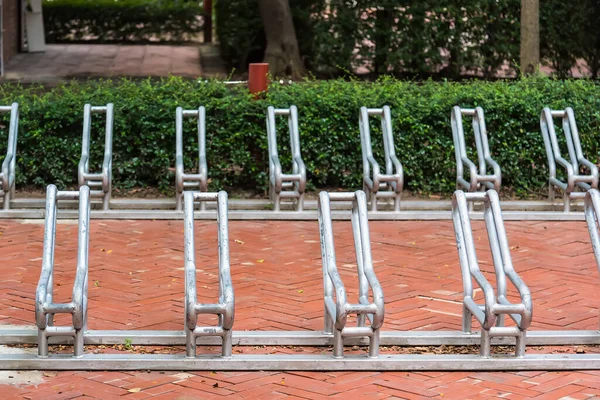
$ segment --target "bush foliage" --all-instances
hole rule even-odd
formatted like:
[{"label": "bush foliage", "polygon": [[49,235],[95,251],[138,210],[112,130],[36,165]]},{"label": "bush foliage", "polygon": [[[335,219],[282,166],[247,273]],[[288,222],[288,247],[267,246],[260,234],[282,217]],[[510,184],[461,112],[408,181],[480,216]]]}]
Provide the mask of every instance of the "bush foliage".
[{"label": "bush foliage", "polygon": [[[286,85],[273,84],[264,98],[253,100],[244,87],[232,87],[216,81],[203,83],[174,78],[136,82],[128,80],[65,84],[46,91],[5,84],[0,87],[0,98],[3,104],[19,101],[21,113],[18,147],[17,185],[32,184],[40,188],[51,182],[63,187],[75,184],[77,163],[79,159],[84,103],[99,105],[114,102],[115,110],[113,175],[115,187],[153,186],[165,191],[174,190],[175,110],[178,105],[190,110],[204,104],[207,110],[207,156],[212,189],[249,188],[264,190],[267,184],[267,147],[265,116],[267,106],[286,107],[294,104],[298,107],[302,154],[312,187],[361,188],[362,175],[358,112],[360,106],[380,107],[386,104],[391,107],[397,154],[405,169],[407,189],[427,193],[451,193],[455,187],[455,170],[450,118],[451,106],[484,107],[492,155],[501,165],[504,185],[522,195],[541,192],[547,181],[546,157],[539,125],[539,114],[546,105],[558,110],[569,106],[574,107],[584,153],[595,163],[600,151],[600,86],[590,81],[560,81],[541,79],[506,82],[481,82],[455,83],[426,81],[420,85],[388,78],[372,83],[337,80]],[[92,160],[100,165],[103,152],[103,118],[96,118],[93,125]],[[187,121],[185,128],[186,162],[191,169],[197,157],[193,121]],[[280,148],[288,143],[286,122],[279,120]],[[381,160],[381,140],[377,124],[373,122],[375,150]],[[1,129],[0,154],[5,154],[6,129]],[[284,168],[291,164],[288,152],[282,151],[281,157]],[[472,134],[469,126],[465,123],[465,132]]]},{"label": "bush foliage", "polygon": [[[495,76],[505,68],[516,72],[519,55],[520,27],[520,0],[446,0],[442,1],[404,0],[358,0],[350,2],[346,0],[289,0],[302,56],[310,70],[318,76],[337,76],[359,69],[377,75],[392,74],[398,77],[423,78],[432,77],[453,79],[475,74],[488,78]],[[590,67],[593,78],[600,74],[600,32],[597,28],[600,17],[600,0],[584,0],[573,2],[554,0],[541,0],[540,4],[541,24],[541,53],[545,63],[553,67],[561,77],[569,76],[578,59],[584,59]],[[224,58],[234,67],[245,70],[248,62],[261,61],[266,45],[256,0],[216,0],[217,30]]]},{"label": "bush foliage", "polygon": [[43,0],[43,11],[46,41],[50,43],[77,41],[114,42],[142,42],[155,40],[178,41],[184,41],[193,39],[201,32],[203,24],[202,16],[203,10],[199,3],[190,1],[127,0]]}]

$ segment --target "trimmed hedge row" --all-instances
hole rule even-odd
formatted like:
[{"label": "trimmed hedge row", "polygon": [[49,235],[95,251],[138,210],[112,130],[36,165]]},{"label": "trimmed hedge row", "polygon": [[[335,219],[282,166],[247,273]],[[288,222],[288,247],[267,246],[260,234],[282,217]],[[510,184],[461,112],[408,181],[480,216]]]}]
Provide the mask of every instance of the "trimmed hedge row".
[{"label": "trimmed hedge row", "polygon": [[[174,186],[175,107],[193,108],[203,104],[207,110],[207,154],[212,189],[242,187],[264,190],[267,183],[267,144],[265,128],[265,113],[267,106],[286,107],[294,103],[299,110],[302,153],[313,187],[335,186],[349,189],[361,187],[361,156],[358,123],[359,106],[379,107],[385,104],[391,105],[397,153],[404,166],[408,189],[421,192],[451,193],[455,186],[454,156],[449,118],[451,107],[457,104],[466,107],[482,106],[485,110],[492,154],[502,167],[504,185],[520,195],[539,193],[546,184],[546,157],[539,127],[539,114],[545,105],[559,110],[569,105],[574,108],[585,154],[593,162],[597,162],[600,149],[600,86],[590,81],[558,81],[547,79],[524,80],[515,82],[425,83],[419,84],[385,78],[374,83],[336,80],[287,85],[273,84],[264,99],[253,100],[244,87],[231,87],[219,82],[198,83],[177,78],[170,78],[157,81],[146,80],[139,82],[126,80],[68,84],[47,90],[8,85],[0,86],[0,104],[20,103],[21,119],[18,146],[17,185],[31,184],[41,187],[51,182],[63,187],[75,183],[82,130],[82,109],[86,102],[98,105],[113,101],[115,108],[113,176],[116,187],[153,186],[167,192]],[[99,166],[103,152],[102,119],[94,119],[92,158]],[[195,135],[193,121],[187,121],[185,141],[189,168],[194,162]],[[288,143],[286,123],[281,121],[279,135],[282,148]],[[5,153],[6,131],[0,138],[0,154]],[[291,163],[286,152],[282,152],[282,162],[285,167]],[[377,124],[373,123],[373,138],[379,139]],[[376,153],[383,153],[380,145],[375,148]]]},{"label": "trimmed hedge row", "polygon": [[179,42],[194,39],[201,32],[203,25],[203,10],[199,2],[188,1],[128,0],[43,0],[43,7],[44,24],[47,42],[52,43],[79,41],[109,42],[172,41]]}]

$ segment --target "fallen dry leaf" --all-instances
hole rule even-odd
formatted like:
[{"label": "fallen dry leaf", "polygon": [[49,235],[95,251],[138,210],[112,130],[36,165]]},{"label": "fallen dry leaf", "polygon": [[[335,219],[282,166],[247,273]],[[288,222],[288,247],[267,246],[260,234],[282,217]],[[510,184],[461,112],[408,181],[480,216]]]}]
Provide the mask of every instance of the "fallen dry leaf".
[{"label": "fallen dry leaf", "polygon": [[137,393],[141,391],[143,389],[139,388],[131,388],[133,389],[129,389],[128,392],[133,393]]}]

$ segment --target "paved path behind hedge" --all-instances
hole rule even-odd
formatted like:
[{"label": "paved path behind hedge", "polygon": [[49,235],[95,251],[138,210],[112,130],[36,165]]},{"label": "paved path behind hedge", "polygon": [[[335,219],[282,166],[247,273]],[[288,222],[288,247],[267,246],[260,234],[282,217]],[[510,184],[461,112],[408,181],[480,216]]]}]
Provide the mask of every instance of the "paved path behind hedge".
[{"label": "paved path behind hedge", "polygon": [[41,53],[23,53],[15,55],[6,65],[4,78],[9,80],[40,81],[49,82],[75,78],[92,77],[125,76],[137,77],[178,75],[188,77],[200,77],[202,73],[199,46],[136,45],[65,44],[47,45],[46,51]]},{"label": "paved path behind hedge", "polygon": [[[208,399],[225,395],[235,399],[288,397],[314,399],[329,395],[347,399],[372,398],[517,398],[582,399],[600,396],[600,371],[574,372],[456,373],[298,372],[91,372],[37,372],[27,376],[16,372],[0,372],[0,398],[107,398]],[[183,329],[183,221],[91,221],[89,329]],[[236,293],[236,330],[284,330],[321,329],[323,311],[320,255],[317,222],[230,221],[232,279]],[[424,330],[461,329],[461,281],[451,221],[403,222],[370,222],[375,267],[386,297],[386,330]],[[532,290],[534,303],[533,329],[598,329],[600,282],[584,222],[506,222],[515,267]],[[34,292],[39,275],[43,237],[43,224],[1,220],[0,225],[0,324],[33,325]],[[197,222],[196,233],[198,295],[202,302],[216,299],[216,228],[214,222]],[[55,300],[68,301],[74,276],[77,225],[62,222],[57,229]],[[357,296],[354,275],[355,263],[351,232],[348,222],[334,222],[339,268],[352,299]],[[476,222],[474,233],[483,270],[489,275],[492,269],[484,225]],[[294,348],[243,348],[242,352],[299,352]],[[559,350],[530,347],[527,352]],[[586,352],[599,352],[600,348],[588,348]],[[570,347],[561,350],[572,353],[577,349]],[[58,322],[67,322],[66,316],[59,316]],[[18,380],[20,385],[7,385]]]}]

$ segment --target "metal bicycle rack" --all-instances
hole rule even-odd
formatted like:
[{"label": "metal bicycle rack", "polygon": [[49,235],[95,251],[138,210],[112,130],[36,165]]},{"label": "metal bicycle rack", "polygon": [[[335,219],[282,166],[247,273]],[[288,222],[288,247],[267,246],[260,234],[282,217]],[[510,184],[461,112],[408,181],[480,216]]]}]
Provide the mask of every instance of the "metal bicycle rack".
[{"label": "metal bicycle rack", "polygon": [[[228,197],[226,192],[211,193],[189,192],[184,193],[185,202],[184,220],[185,285],[185,319],[186,351],[187,357],[196,357],[196,342],[198,337],[217,336],[222,338],[222,357],[228,357],[232,356],[232,330],[234,319],[234,294],[230,271],[228,231]],[[204,304],[198,302],[196,288],[196,268],[194,238],[194,202],[217,201],[218,244],[219,254],[219,302],[215,304]],[[198,316],[204,314],[218,314],[219,322],[217,327],[198,327]]]},{"label": "metal bicycle rack", "polygon": [[[394,198],[394,211],[400,211],[400,201],[403,188],[403,168],[395,153],[395,149],[391,121],[391,114],[389,106],[384,106],[383,108],[375,109],[370,109],[366,107],[361,107],[359,117],[359,124],[361,139],[361,144],[363,167],[363,190],[370,195],[372,211],[377,211],[377,198]],[[383,139],[385,163],[385,173],[382,175],[380,167],[373,155],[370,131],[369,116],[380,116]]]},{"label": "metal bicycle rack", "polygon": [[[38,357],[48,357],[48,337],[65,336],[74,338],[74,356],[79,357],[83,355],[84,343],[84,333],[87,328],[88,272],[89,227],[90,215],[90,188],[84,185],[77,191],[58,191],[55,185],[49,185],[47,189],[45,230],[44,235],[42,269],[36,292],[35,314],[38,331]],[[53,303],[54,268],[54,252],[55,244],[57,204],[61,200],[79,200],[79,226],[77,264],[71,302],[67,303]],[[54,316],[59,313],[72,314],[72,326],[60,327],[54,325]]]},{"label": "metal bicycle rack", "polygon": [[[457,175],[457,189],[461,189],[471,192],[488,189],[500,190],[501,182],[501,172],[500,167],[496,161],[491,158],[489,147],[483,109],[479,106],[474,109],[467,109],[456,106],[452,108],[451,117],[451,122],[455,152]],[[462,119],[463,116],[472,117],[472,121],[475,139],[478,162],[477,166],[468,158]],[[464,179],[464,172],[465,166],[469,172],[469,180]],[[492,168],[493,174],[489,175],[486,170],[488,166]]]},{"label": "metal bicycle rack", "polygon": [[[513,268],[507,239],[501,212],[498,194],[495,190],[490,190],[484,193],[466,193],[462,191],[455,191],[453,198],[453,220],[462,275],[464,295],[463,304],[463,317],[462,328],[464,333],[471,333],[472,316],[482,325],[480,354],[484,357],[490,357],[491,337],[506,336],[516,337],[516,356],[522,358],[525,354],[526,332],[532,321],[532,303],[531,294],[528,288]],[[484,218],[488,235],[493,261],[497,286],[497,294],[494,293],[494,289],[479,269],[470,221],[467,202],[476,200],[484,202]],[[507,279],[512,283],[519,293],[521,302],[517,304],[511,304],[507,298]],[[479,306],[474,300],[472,279],[483,290],[484,304]],[[504,327],[504,315],[508,315],[515,323],[516,327]]]},{"label": "metal bicycle rack", "polygon": [[[185,306],[183,330],[87,330],[87,260],[90,206],[90,190],[85,186],[78,192],[58,192],[52,184],[48,190],[43,265],[36,296],[36,329],[0,329],[0,344],[38,343],[38,354],[14,353],[0,354],[0,368],[7,370],[38,369],[63,370],[285,370],[337,371],[489,370],[569,370],[600,369],[600,354],[525,354],[525,337],[528,345],[600,344],[599,331],[527,331],[531,320],[531,295],[512,267],[497,194],[492,190],[482,193],[455,192],[453,216],[464,289],[463,331],[383,331],[384,301],[382,290],[373,270],[367,215],[367,200],[364,192],[346,193],[320,193],[319,223],[324,284],[324,329],[320,331],[233,331],[234,298],[229,269],[227,230],[227,197],[225,193],[204,193],[188,191],[184,193],[184,242]],[[219,298],[217,304],[202,304],[197,300],[194,254],[194,201],[216,201],[218,209],[219,255]],[[79,198],[79,239],[77,272],[71,303],[55,304],[52,298],[56,201]],[[358,272],[358,304],[348,303],[345,288],[336,267],[330,202],[353,203],[351,217]],[[480,200],[486,205],[483,215],[488,232],[498,287],[496,294],[478,267],[466,202]],[[82,346],[121,344],[128,342],[135,345],[186,346],[182,354],[107,354],[85,353]],[[481,354],[397,354],[391,349],[379,354],[379,346],[475,345],[480,342]],[[333,353],[273,354],[231,354],[231,346],[333,346]],[[516,357],[490,357],[489,345],[512,345],[517,341]],[[48,338],[55,344],[74,344],[74,354],[48,354]],[[53,318],[56,313],[73,314],[72,326],[54,327]],[[521,296],[521,304],[512,304],[507,301],[507,281],[515,285]],[[211,327],[198,327],[198,317],[206,314],[218,314],[218,325]],[[343,345],[370,345],[368,354],[344,354]],[[221,345],[221,354],[196,354],[196,345]],[[474,302],[472,278],[484,291],[485,304],[479,306]],[[483,333],[471,332],[471,314],[481,323]],[[347,317],[356,313],[358,327],[346,327]],[[517,323],[514,327],[503,326],[505,313]],[[589,197],[600,204],[598,191],[589,191]]]},{"label": "metal bicycle rack", "polygon": [[[381,286],[375,275],[372,259],[367,214],[366,195],[362,190],[352,193],[330,193],[322,191],[319,196],[319,222],[323,272],[325,317],[324,322],[324,331],[334,335],[333,350],[333,356],[337,358],[343,358],[343,337],[370,337],[369,357],[378,357],[379,353],[380,331],[384,318],[384,298]],[[330,206],[330,201],[341,201],[352,201],[352,225],[356,255],[359,289],[358,303],[352,304],[348,302],[345,287],[337,269]],[[346,327],[348,314],[357,314],[357,327]],[[369,300],[369,291],[371,291],[373,301]],[[366,326],[367,317],[371,325]]]},{"label": "metal bicycle rack", "polygon": [[[583,156],[582,150],[573,110],[569,106],[564,110],[552,110],[546,106],[541,113],[540,124],[548,160],[549,174],[549,199],[553,202],[555,194],[554,190],[557,188],[563,191],[564,211],[570,212],[570,200],[584,198],[589,189],[598,187],[598,168]],[[562,118],[562,125],[568,150],[569,160],[564,159],[561,154],[554,124],[554,118]],[[557,163],[565,169],[567,176],[565,182],[557,177]],[[580,170],[586,167],[589,171],[589,175],[581,175]]]},{"label": "metal bicycle rack", "polygon": [[600,237],[599,233],[600,199],[600,193],[597,189],[593,188],[586,192],[584,203],[585,208],[584,211],[587,225],[595,258],[598,268],[599,273],[600,271]]},{"label": "metal bicycle rack", "polygon": [[16,160],[16,153],[18,132],[19,120],[19,114],[18,103],[14,102],[11,106],[0,106],[0,113],[5,113],[10,112],[10,120],[8,134],[7,154],[2,164],[2,169],[0,172],[0,178],[2,185],[0,189],[0,194],[3,198],[3,209],[6,210],[10,209],[10,201],[13,196],[14,198],[15,188]]},{"label": "metal bicycle rack", "polygon": [[[184,190],[199,190],[205,193],[208,189],[208,171],[206,157],[206,130],[205,126],[206,116],[205,107],[201,106],[196,110],[185,110],[181,107],[176,108],[176,210],[182,210],[182,197]],[[198,161],[198,173],[185,173],[184,169],[183,152],[183,120],[185,117],[197,119]],[[199,206],[203,212],[206,208],[206,203],[202,201]]]},{"label": "metal bicycle rack", "polygon": [[[296,199],[296,211],[303,211],[303,205],[304,193],[306,185],[306,170],[305,165],[301,157],[297,107],[292,105],[289,109],[276,109],[271,106],[268,107],[266,124],[268,140],[269,158],[269,177],[270,183],[269,188],[271,197],[274,202],[274,211],[280,211],[280,205],[281,199],[289,198]],[[276,116],[288,116],[288,121],[290,140],[290,147],[292,158],[292,174],[283,174],[278,152],[276,125]]]},{"label": "metal bicycle rack", "polygon": [[[112,146],[113,124],[113,104],[110,103],[105,106],[92,106],[88,103],[84,107],[83,136],[82,141],[82,153],[78,169],[78,182],[80,187],[86,185],[90,187],[90,195],[93,197],[101,197],[103,200],[103,210],[109,210],[110,205],[112,178]],[[106,115],[105,132],[105,140],[104,157],[102,165],[102,171],[99,173],[89,173],[89,167],[92,115],[96,113]]]}]

